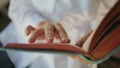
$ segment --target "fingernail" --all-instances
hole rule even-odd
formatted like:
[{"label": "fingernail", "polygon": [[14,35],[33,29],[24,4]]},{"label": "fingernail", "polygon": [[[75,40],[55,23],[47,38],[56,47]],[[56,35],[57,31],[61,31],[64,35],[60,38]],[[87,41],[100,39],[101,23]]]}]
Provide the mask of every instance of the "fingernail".
[{"label": "fingernail", "polygon": [[80,41],[76,43],[77,46],[82,47],[83,42]]},{"label": "fingernail", "polygon": [[63,38],[61,41],[61,43],[70,43],[70,39],[66,38]]},{"label": "fingernail", "polygon": [[47,41],[47,43],[53,43],[53,39],[52,38],[48,38]]},{"label": "fingernail", "polygon": [[32,39],[29,39],[28,42],[30,43],[34,43],[36,41]]}]

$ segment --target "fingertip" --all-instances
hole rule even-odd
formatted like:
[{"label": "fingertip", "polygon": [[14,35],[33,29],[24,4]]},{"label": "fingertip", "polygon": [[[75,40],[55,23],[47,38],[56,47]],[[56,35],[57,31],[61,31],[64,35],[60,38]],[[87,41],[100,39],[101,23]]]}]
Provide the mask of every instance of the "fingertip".
[{"label": "fingertip", "polygon": [[61,39],[61,43],[70,43],[70,39],[66,38],[62,38],[64,39]]},{"label": "fingertip", "polygon": [[34,43],[36,41],[34,41],[30,39],[30,40],[27,41],[30,43]]},{"label": "fingertip", "polygon": [[77,46],[82,47],[82,46],[84,42],[80,41],[76,43]]},{"label": "fingertip", "polygon": [[54,38],[53,40],[53,38],[48,38],[47,41],[47,43],[53,43]]},{"label": "fingertip", "polygon": [[35,42],[35,38],[31,37],[28,39],[29,44],[30,43],[34,43]]}]

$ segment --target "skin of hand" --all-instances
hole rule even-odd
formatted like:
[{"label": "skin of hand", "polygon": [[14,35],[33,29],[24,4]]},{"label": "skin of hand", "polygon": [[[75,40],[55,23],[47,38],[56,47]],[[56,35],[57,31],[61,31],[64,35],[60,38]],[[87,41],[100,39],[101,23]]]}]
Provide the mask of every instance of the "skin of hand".
[{"label": "skin of hand", "polygon": [[[87,39],[90,35],[92,33],[92,29],[91,31],[89,31],[75,44],[79,47],[83,47],[82,46]],[[80,62],[82,62],[86,64],[90,64],[90,63],[84,60],[78,56],[68,55],[70,57]]]},{"label": "skin of hand", "polygon": [[67,35],[67,34],[61,24],[59,23],[51,24],[53,23],[46,21],[44,21],[39,23],[35,26],[37,27],[34,27],[29,25],[25,30],[26,37],[27,35],[28,37],[30,34],[30,38],[28,40],[29,43],[33,43],[37,40],[41,40],[45,39],[47,43],[53,43],[54,42],[54,38],[55,38],[59,39],[61,43],[69,43],[70,41],[70,40]]}]

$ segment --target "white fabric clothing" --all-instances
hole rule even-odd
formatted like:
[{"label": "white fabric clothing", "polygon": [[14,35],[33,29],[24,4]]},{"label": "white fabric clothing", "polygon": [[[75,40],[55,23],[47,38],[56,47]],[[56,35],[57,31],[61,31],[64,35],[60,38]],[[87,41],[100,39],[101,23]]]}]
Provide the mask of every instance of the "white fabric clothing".
[{"label": "white fabric clothing", "polygon": [[[10,0],[9,15],[9,16],[12,21],[3,31],[0,35],[0,38],[3,45],[5,45],[8,43],[14,42],[19,43],[27,43],[28,36],[27,38],[24,33],[25,28],[29,25],[35,26],[38,23],[42,21],[47,20],[54,23],[56,22],[60,22],[61,23],[68,34],[68,35],[71,40],[71,44],[75,44],[86,32],[92,29],[95,29],[99,24],[104,17],[105,15],[117,0],[112,0],[108,2],[109,1],[102,0],[98,1],[100,0],[18,0]],[[79,62],[70,58],[65,55],[55,55],[47,54],[35,53],[31,53],[12,51],[7,51],[7,53],[12,62],[15,66],[17,68],[24,68],[28,66],[30,66],[30,68],[95,68],[98,66],[95,64],[85,64],[81,62]],[[104,5],[105,3],[107,6],[107,7]]]}]

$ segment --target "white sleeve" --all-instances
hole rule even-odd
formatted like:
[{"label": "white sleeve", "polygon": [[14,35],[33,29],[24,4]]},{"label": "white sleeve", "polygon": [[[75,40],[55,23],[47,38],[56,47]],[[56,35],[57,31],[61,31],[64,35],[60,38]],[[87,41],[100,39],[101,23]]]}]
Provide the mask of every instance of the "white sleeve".
[{"label": "white sleeve", "polygon": [[21,32],[19,33],[24,33],[25,28],[29,25],[32,25],[33,26],[40,22],[44,20],[45,19],[41,16],[40,15],[36,10],[33,5],[31,1],[32,0],[18,0],[20,1],[16,0],[10,0],[9,13],[8,12],[9,16],[9,17],[12,21],[16,27],[17,30]]}]

